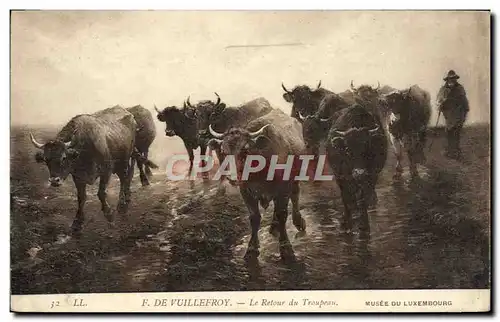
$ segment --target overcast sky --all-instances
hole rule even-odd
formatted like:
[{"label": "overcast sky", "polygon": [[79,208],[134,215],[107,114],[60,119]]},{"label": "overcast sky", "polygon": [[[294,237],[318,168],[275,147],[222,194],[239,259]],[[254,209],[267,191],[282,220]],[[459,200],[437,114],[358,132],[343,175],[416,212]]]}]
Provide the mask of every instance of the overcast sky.
[{"label": "overcast sky", "polygon": [[[490,18],[488,12],[366,12],[359,11],[259,12],[132,11],[128,12],[62,12],[35,11],[12,13],[12,67],[11,108],[13,124],[63,124],[76,114],[89,113],[117,104],[128,106],[140,104],[146,107],[174,105],[180,106],[189,94],[192,102],[203,99],[213,99],[215,90],[228,105],[236,105],[263,95],[275,106],[288,112],[291,106],[282,99],[281,81],[290,88],[297,84],[315,85],[320,79],[325,88],[338,92],[348,88],[351,78],[356,84],[381,82],[400,89],[416,83],[430,92],[433,102],[446,70],[453,69],[459,74],[468,94],[471,105],[470,121],[489,121],[490,43],[489,32]],[[231,47],[226,46],[285,44],[301,44],[301,46]]]}]

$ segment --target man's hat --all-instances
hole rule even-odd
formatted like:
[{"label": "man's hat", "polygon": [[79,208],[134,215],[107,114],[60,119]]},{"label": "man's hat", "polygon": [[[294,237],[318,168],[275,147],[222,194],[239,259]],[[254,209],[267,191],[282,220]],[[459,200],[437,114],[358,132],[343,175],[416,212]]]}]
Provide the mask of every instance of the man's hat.
[{"label": "man's hat", "polygon": [[448,71],[448,72],[443,79],[443,80],[447,81],[445,80],[452,79],[459,79],[460,77],[460,76],[456,74],[454,70],[452,70]]}]

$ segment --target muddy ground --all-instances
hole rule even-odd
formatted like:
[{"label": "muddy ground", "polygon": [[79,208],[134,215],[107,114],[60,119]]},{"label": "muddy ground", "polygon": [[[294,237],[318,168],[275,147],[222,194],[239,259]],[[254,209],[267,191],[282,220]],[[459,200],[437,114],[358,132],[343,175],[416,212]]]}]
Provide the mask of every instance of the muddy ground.
[{"label": "muddy ground", "polygon": [[[423,178],[416,184],[393,183],[394,158],[391,154],[377,186],[379,201],[378,208],[370,213],[371,227],[370,239],[339,234],[339,219],[343,209],[336,182],[302,183],[301,210],[307,224],[306,235],[298,235],[289,218],[288,231],[297,260],[288,264],[280,261],[277,241],[269,235],[268,230],[272,213],[272,205],[264,212],[261,232],[261,253],[259,263],[246,263],[243,259],[250,232],[247,211],[236,188],[228,187],[225,196],[215,195],[217,184],[198,181],[192,186],[187,182],[168,181],[161,168],[155,173],[150,187],[142,187],[137,176],[132,185],[133,201],[126,217],[116,215],[116,228],[109,227],[100,210],[100,204],[96,196],[97,184],[88,189],[87,218],[82,235],[78,238],[69,236],[71,223],[76,212],[75,189],[70,179],[58,189],[46,187],[48,174],[45,166],[35,163],[34,152],[25,127],[11,129],[11,294],[110,292],[163,291],[316,289],[490,288],[490,140],[489,125],[465,128],[463,140],[464,160],[460,162],[445,159],[442,155],[444,140],[442,131],[434,129],[435,139],[426,164],[419,168]],[[116,205],[118,179],[114,178],[108,190],[109,204]],[[49,138],[57,129],[34,129],[38,138]],[[165,143],[159,150],[168,150],[174,143],[179,151],[180,139],[174,138]],[[158,162],[164,166],[165,157],[160,153],[155,153]]]}]

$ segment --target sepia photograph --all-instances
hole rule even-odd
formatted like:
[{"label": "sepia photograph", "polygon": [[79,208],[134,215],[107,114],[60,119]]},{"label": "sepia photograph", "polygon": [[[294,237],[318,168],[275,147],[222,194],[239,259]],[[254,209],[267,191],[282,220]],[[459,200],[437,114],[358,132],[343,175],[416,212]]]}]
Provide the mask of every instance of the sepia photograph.
[{"label": "sepia photograph", "polygon": [[11,10],[10,17],[10,251],[11,310],[15,312],[477,312],[490,310],[491,268],[491,12],[487,10],[448,11],[386,10],[249,11],[117,10]]}]

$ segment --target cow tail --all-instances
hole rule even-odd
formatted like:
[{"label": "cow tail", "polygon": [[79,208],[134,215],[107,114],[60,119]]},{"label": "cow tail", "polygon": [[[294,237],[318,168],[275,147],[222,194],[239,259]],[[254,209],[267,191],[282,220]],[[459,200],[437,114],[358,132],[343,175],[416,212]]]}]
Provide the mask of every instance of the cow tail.
[{"label": "cow tail", "polygon": [[[144,163],[146,166],[147,167],[155,169],[157,169],[160,167],[153,162],[149,160],[145,159]],[[148,171],[151,173],[151,170]]]},{"label": "cow tail", "polygon": [[150,167],[147,163],[145,166],[145,170],[144,168],[146,174],[148,177],[152,177],[153,175]]},{"label": "cow tail", "polygon": [[150,160],[149,160],[140,153],[137,148],[134,148],[133,156],[136,160],[140,160],[145,166],[148,172],[151,173],[151,170],[147,168],[159,169],[158,168],[160,167]]}]

